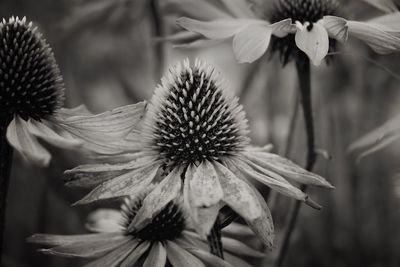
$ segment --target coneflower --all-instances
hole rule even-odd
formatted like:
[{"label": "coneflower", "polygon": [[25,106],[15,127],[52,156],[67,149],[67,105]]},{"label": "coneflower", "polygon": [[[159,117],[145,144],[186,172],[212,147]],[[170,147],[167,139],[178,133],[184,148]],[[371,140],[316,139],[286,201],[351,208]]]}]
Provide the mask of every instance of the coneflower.
[{"label": "coneflower", "polygon": [[143,203],[143,196],[126,198],[120,210],[99,210],[90,215],[91,219],[87,225],[93,231],[98,233],[79,235],[57,235],[37,234],[28,239],[28,241],[51,247],[39,250],[46,254],[65,257],[88,258],[93,260],[86,267],[133,266],[139,264],[146,267],[163,266],[185,267],[190,266],[222,266],[233,267],[228,261],[235,265],[243,261],[232,254],[237,253],[244,256],[263,257],[262,253],[252,249],[239,241],[231,238],[225,238],[227,262],[207,252],[207,246],[191,228],[183,206],[177,198],[169,202],[150,220],[135,231],[131,231],[129,227],[141,211]]},{"label": "coneflower", "polygon": [[129,227],[133,230],[150,220],[172,200],[178,196],[183,195],[185,205],[196,230],[203,237],[208,236],[222,206],[227,205],[239,214],[269,247],[273,239],[273,226],[270,212],[264,200],[247,178],[254,179],[285,195],[305,202],[314,207],[319,207],[309,197],[288,181],[333,188],[324,178],[303,169],[290,161],[275,154],[269,153],[267,148],[250,146],[247,135],[247,122],[241,106],[214,69],[197,59],[192,67],[187,59],[183,64],[176,65],[162,81],[162,84],[157,87],[143,120],[143,129],[130,141],[142,146],[139,153],[130,154],[131,161],[119,164],[101,164],[83,165],[66,172],[71,175],[68,183],[73,186],[96,187],[77,204],[83,204],[103,199],[127,195],[135,195],[146,189],[153,181],[159,182],[143,201],[143,207]]}]

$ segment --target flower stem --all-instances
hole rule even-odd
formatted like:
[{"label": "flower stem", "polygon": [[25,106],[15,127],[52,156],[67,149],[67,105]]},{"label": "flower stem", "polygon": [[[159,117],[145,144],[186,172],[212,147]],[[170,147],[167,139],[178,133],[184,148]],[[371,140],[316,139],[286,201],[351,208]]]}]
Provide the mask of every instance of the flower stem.
[{"label": "flower stem", "polygon": [[[301,103],[302,103],[307,139],[307,149],[306,170],[311,171],[316,161],[315,144],[315,139],[312,108],[311,85],[311,79],[310,62],[308,58],[304,53],[300,53],[296,61],[296,68],[299,80],[299,85],[301,96]],[[278,256],[277,267],[283,266],[284,259],[288,251],[291,236],[296,225],[301,205],[301,201],[296,201],[288,221],[288,226],[283,237],[281,249]],[[307,189],[306,185],[302,185],[301,189],[304,193]]]},{"label": "flower stem", "polygon": [[221,239],[222,235],[221,234],[221,226],[220,217],[218,216],[209,236],[208,237],[209,246],[210,248],[210,252],[215,255],[222,259],[224,258],[223,255],[223,247]]},{"label": "flower stem", "polygon": [[13,151],[12,147],[8,143],[6,137],[7,125],[9,124],[9,120],[1,119],[0,126],[0,265],[2,265],[3,245],[4,240],[5,222],[6,209],[7,199],[7,195],[10,175],[12,163],[12,157]]}]

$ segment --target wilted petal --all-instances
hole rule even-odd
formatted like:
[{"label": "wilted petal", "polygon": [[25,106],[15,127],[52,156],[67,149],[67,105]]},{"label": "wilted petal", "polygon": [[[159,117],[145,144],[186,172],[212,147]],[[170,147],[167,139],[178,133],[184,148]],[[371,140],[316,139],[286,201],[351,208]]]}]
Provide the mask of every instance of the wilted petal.
[{"label": "wilted petal", "polygon": [[85,227],[89,230],[93,232],[100,232],[104,233],[111,232],[123,232],[123,227],[121,223],[123,217],[120,211],[113,209],[99,209],[90,213],[86,222]]},{"label": "wilted petal", "polygon": [[364,1],[381,10],[388,13],[398,11],[398,10],[395,3],[391,0],[364,0]]},{"label": "wilted petal", "polygon": [[298,22],[298,31],[296,32],[295,39],[297,47],[308,55],[313,64],[317,66],[321,64],[322,60],[324,59],[328,52],[329,48],[329,37],[326,29],[319,23],[313,23],[311,29],[306,25],[302,25]]},{"label": "wilted petal", "polygon": [[347,20],[344,19],[339,17],[333,16],[324,16],[321,22],[327,31],[329,36],[330,37],[344,43],[347,41],[348,37],[348,31]]},{"label": "wilted petal", "polygon": [[216,162],[215,165],[217,170],[220,175],[220,180],[222,188],[224,193],[223,200],[225,202],[236,212],[244,218],[250,220],[255,220],[261,216],[261,207],[259,202],[253,190],[247,183],[243,181],[239,178],[232,172],[222,164]]},{"label": "wilted petal", "polygon": [[8,142],[28,161],[31,161],[36,164],[42,166],[46,166],[49,164],[51,157],[50,153],[45,149],[43,147],[38,141],[29,131],[28,125],[26,121],[17,116],[16,115],[10,123],[7,129],[7,134],[6,134]]},{"label": "wilted petal", "polygon": [[232,265],[226,261],[208,252],[201,249],[195,248],[190,248],[186,250],[198,258],[199,258],[205,263],[212,267],[233,267],[233,265]]},{"label": "wilted petal", "polygon": [[155,242],[152,246],[148,256],[147,257],[144,263],[143,267],[164,267],[166,262],[167,254],[166,255],[166,250],[160,242]]},{"label": "wilted petal", "polygon": [[141,229],[151,220],[169,203],[178,197],[180,192],[181,186],[181,174],[182,170],[179,168],[175,168],[149,193],[143,201],[143,204],[129,226],[129,231],[137,231]]},{"label": "wilted petal", "polygon": [[242,28],[247,26],[251,20],[239,19],[221,19],[210,21],[200,21],[184,17],[177,20],[178,25],[179,25],[187,30],[194,32],[199,33],[210,39],[224,39],[232,36],[239,32]]},{"label": "wilted petal", "polygon": [[249,160],[261,167],[271,170],[292,181],[304,184],[320,186],[328,188],[334,188],[331,184],[322,177],[314,173],[307,171],[301,167],[289,160],[278,155],[270,153],[254,152],[248,152],[244,153]]},{"label": "wilted petal", "polygon": [[243,256],[252,257],[265,257],[265,254],[257,250],[252,248],[245,244],[235,239],[230,238],[226,237],[222,237],[222,241],[224,249],[235,254]]},{"label": "wilted petal", "polygon": [[400,38],[395,35],[391,33],[386,31],[388,27],[374,23],[353,21],[348,21],[347,23],[349,31],[349,34],[363,41],[368,45],[376,52],[381,54],[385,54],[398,51],[400,50]]},{"label": "wilted petal", "polygon": [[145,187],[151,183],[157,173],[159,166],[151,164],[147,166],[134,170],[117,177],[111,179],[105,182],[98,186],[94,189],[82,199],[74,204],[76,205],[81,204],[85,204],[102,199],[112,198],[117,197],[128,195],[134,195],[139,192]]},{"label": "wilted petal", "polygon": [[173,242],[171,241],[166,241],[167,258],[174,267],[205,267],[205,265],[197,258]]},{"label": "wilted petal", "polygon": [[146,251],[147,251],[151,244],[147,241],[145,241],[136,246],[135,248],[121,263],[118,267],[130,267],[135,266],[135,264]]}]

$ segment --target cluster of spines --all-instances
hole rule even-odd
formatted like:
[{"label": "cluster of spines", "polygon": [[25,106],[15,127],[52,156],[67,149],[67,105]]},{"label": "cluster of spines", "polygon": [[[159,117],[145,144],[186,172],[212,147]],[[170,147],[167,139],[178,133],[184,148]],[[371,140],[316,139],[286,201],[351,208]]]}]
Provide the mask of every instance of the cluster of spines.
[{"label": "cluster of spines", "polygon": [[30,118],[37,120],[41,120],[52,114],[62,105],[64,96],[64,86],[60,72],[51,49],[37,29],[31,22],[27,23],[25,18],[11,17],[7,22],[4,18],[0,24],[0,102],[2,115],[8,118],[17,115],[26,120]]},{"label": "cluster of spines", "polygon": [[233,153],[242,147],[246,143],[247,125],[242,109],[237,100],[224,86],[226,85],[214,68],[199,60],[195,60],[194,67],[190,67],[190,61],[186,60],[181,64],[176,65],[162,81],[162,85],[159,85],[153,98],[153,115],[150,111],[153,127],[153,139],[161,155],[171,161],[186,162],[194,162],[206,159],[218,160],[222,156]]},{"label": "cluster of spines", "polygon": [[[127,232],[126,234],[130,234],[142,240],[153,241],[157,241],[172,240],[180,236],[186,225],[186,217],[179,204],[174,202],[170,202],[142,229],[137,232],[131,233]],[[140,208],[142,207],[145,193],[140,196],[135,198],[126,197],[121,207],[122,219],[123,217],[122,226],[126,229],[128,229],[129,225],[135,217]]]}]

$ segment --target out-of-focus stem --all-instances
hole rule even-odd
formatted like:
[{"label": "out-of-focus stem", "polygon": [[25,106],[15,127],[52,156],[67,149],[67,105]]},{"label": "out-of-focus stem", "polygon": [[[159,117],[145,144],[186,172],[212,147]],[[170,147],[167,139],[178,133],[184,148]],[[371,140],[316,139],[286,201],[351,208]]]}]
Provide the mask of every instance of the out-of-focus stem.
[{"label": "out-of-focus stem", "polygon": [[[301,53],[300,52],[299,57],[296,61],[296,66],[299,82],[299,86],[304,117],[307,140],[307,147],[306,170],[311,171],[316,161],[315,144],[315,139],[312,108],[311,85],[311,79],[310,62],[308,58],[305,54]],[[290,240],[291,236],[296,225],[301,205],[301,201],[296,201],[292,211],[290,214],[288,225],[285,232],[280,252],[278,256],[277,267],[282,267],[284,260],[289,248]],[[301,190],[306,192],[306,186],[302,185]]]},{"label": "out-of-focus stem", "polygon": [[6,137],[7,126],[9,123],[9,121],[2,118],[0,124],[0,266],[2,265],[3,245],[4,240],[5,222],[6,211],[7,201],[7,195],[9,184],[10,175],[12,163],[12,159],[13,151],[12,147],[8,143]]},{"label": "out-of-focus stem", "polygon": [[[162,15],[160,11],[159,1],[157,0],[151,0],[150,3],[150,9],[153,21],[154,30],[155,36],[156,38],[160,38],[164,37],[164,30],[163,26],[164,24],[162,20]],[[157,62],[156,63],[156,80],[158,80],[162,75],[164,70],[165,60],[164,46],[164,42],[155,42],[155,54]]]},{"label": "out-of-focus stem", "polygon": [[213,227],[209,236],[208,237],[208,241],[211,253],[223,259],[223,247],[221,239],[222,238],[221,233],[221,224],[219,216],[218,216],[216,221]]}]

